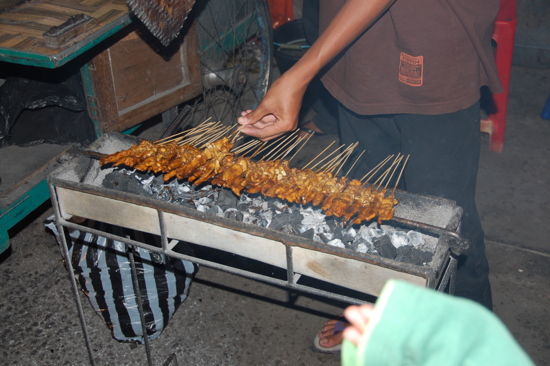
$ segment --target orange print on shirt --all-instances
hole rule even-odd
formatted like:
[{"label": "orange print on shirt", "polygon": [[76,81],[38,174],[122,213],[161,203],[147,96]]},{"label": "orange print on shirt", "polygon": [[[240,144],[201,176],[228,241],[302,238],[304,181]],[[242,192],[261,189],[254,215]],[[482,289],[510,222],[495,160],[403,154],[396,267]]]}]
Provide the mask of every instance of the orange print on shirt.
[{"label": "orange print on shirt", "polygon": [[400,54],[399,75],[399,81],[405,84],[412,86],[418,87],[423,85],[423,71],[424,67],[423,62],[423,56],[416,56],[418,57],[411,56],[405,53],[401,52]]}]

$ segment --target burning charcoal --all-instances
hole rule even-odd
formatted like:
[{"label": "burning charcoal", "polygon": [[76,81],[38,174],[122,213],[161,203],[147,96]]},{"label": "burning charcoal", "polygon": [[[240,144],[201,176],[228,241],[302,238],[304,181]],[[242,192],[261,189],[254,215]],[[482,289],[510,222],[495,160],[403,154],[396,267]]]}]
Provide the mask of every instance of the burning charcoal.
[{"label": "burning charcoal", "polygon": [[264,222],[266,223],[261,225],[268,228],[271,224],[273,217],[273,213],[270,211],[261,211],[259,214],[260,217],[263,223]]},{"label": "burning charcoal", "polygon": [[103,181],[103,185],[105,188],[117,190],[126,191],[129,180],[127,176],[114,171],[106,175]]},{"label": "burning charcoal", "polygon": [[425,242],[421,233],[414,231],[413,232],[412,230],[407,233],[407,236],[409,240],[410,245],[417,247],[420,245],[424,244]]},{"label": "burning charcoal", "polygon": [[355,240],[356,234],[356,230],[351,227],[342,230],[343,239],[344,243],[348,242],[352,242]]},{"label": "burning charcoal", "polygon": [[416,265],[424,265],[424,263],[428,263],[432,261],[433,255],[432,253],[420,250],[415,248],[411,246],[403,246],[397,249],[397,253],[396,260],[407,263],[410,263]]},{"label": "burning charcoal", "polygon": [[263,210],[268,210],[268,203],[264,201],[261,197],[256,197],[251,200],[250,207]]},{"label": "burning charcoal", "polygon": [[289,209],[288,205],[287,204],[282,202],[278,200],[276,200],[272,202],[272,206],[276,208],[276,209],[281,211],[282,212],[288,211]]},{"label": "burning charcoal", "polygon": [[334,218],[330,218],[326,220],[327,227],[328,226],[330,229],[330,231],[334,231],[338,225]]},{"label": "burning charcoal", "polygon": [[222,190],[219,192],[218,199],[218,204],[223,211],[225,211],[229,208],[234,208],[237,206],[237,202],[238,202],[237,198],[231,191],[227,190]]},{"label": "burning charcoal", "polygon": [[318,235],[324,232],[329,231],[329,227],[325,223],[325,216],[321,210],[314,210],[309,208],[304,210],[294,211],[295,212],[299,212],[303,218],[301,221],[302,228],[301,229],[302,232],[313,228]]},{"label": "burning charcoal", "polygon": [[392,243],[390,237],[386,235],[382,236],[374,239],[373,242],[374,248],[378,251],[381,256],[386,258],[393,259],[397,256],[397,251],[395,247]]},{"label": "burning charcoal", "polygon": [[230,209],[226,210],[223,216],[230,219],[240,221],[242,222],[243,220],[243,213],[233,208],[234,209]]},{"label": "burning charcoal", "polygon": [[248,224],[256,225],[260,225],[260,218],[257,217],[248,213],[244,212],[242,222]]},{"label": "burning charcoal", "polygon": [[325,243],[327,243],[333,239],[333,234],[331,233],[322,233],[320,236],[321,240]]},{"label": "burning charcoal", "polygon": [[293,224],[287,223],[285,224],[278,230],[284,233],[293,235],[297,233],[292,225]]},{"label": "burning charcoal", "polygon": [[334,239],[330,241],[327,244],[332,246],[341,248],[345,248],[345,246],[343,242],[339,239]]},{"label": "burning charcoal", "polygon": [[157,195],[153,193],[150,189],[148,190],[144,189],[145,187],[138,181],[134,179],[133,179],[129,181],[127,186],[125,190],[127,192],[142,195],[146,192],[148,196],[153,196],[157,199]]},{"label": "burning charcoal", "polygon": [[357,234],[359,235],[368,242],[373,243],[375,239],[385,235],[385,231],[381,229],[379,229],[376,222],[368,226],[368,227],[363,225]]},{"label": "burning charcoal", "polygon": [[391,241],[395,248],[400,248],[400,247],[409,245],[409,241],[408,237],[406,233],[402,231],[393,231],[388,234],[391,240]]},{"label": "burning charcoal", "polygon": [[342,233],[343,229],[342,227],[336,227],[336,228],[333,233],[333,239],[337,239],[341,241],[342,241],[344,237]]},{"label": "burning charcoal", "polygon": [[209,214],[214,215],[221,216],[219,217],[224,217],[224,215],[223,211],[219,206],[215,205],[214,205],[208,209],[207,210],[206,212]]},{"label": "burning charcoal", "polygon": [[197,206],[207,206],[209,207],[211,205],[212,201],[213,200],[208,197],[203,197],[193,200]]},{"label": "burning charcoal", "polygon": [[373,249],[374,249],[373,244],[367,241],[358,235],[357,234],[356,239],[353,243],[353,249],[357,251],[359,251],[358,247],[364,247],[364,253]]},{"label": "burning charcoal", "polygon": [[305,238],[314,240],[316,235],[315,234],[315,230],[312,228],[298,235]]},{"label": "burning charcoal", "polygon": [[169,202],[173,202],[175,198],[173,193],[169,186],[160,186],[156,193],[156,197],[157,199]]},{"label": "burning charcoal", "polygon": [[362,243],[360,243],[356,246],[355,250],[358,252],[363,253],[367,253],[368,251],[366,244]]},{"label": "burning charcoal", "polygon": [[291,226],[298,227],[301,222],[302,218],[302,217],[299,212],[294,212],[296,213],[287,213],[278,215],[274,215],[270,225],[269,224],[269,228],[276,230],[280,230],[281,227],[286,224],[290,224]]}]

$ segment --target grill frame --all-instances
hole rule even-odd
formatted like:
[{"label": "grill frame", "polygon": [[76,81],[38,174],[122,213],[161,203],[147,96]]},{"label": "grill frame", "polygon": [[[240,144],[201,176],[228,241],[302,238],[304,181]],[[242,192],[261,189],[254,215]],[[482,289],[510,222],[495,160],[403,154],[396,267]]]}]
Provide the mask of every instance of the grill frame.
[{"label": "grill frame", "polygon": [[[439,290],[454,291],[454,274],[456,270],[456,256],[469,245],[457,232],[463,211],[451,201],[442,198],[416,195],[405,192],[395,192],[399,202],[420,202],[451,207],[452,214],[447,223],[442,227],[397,216],[388,223],[402,227],[416,230],[438,237],[433,259],[428,265],[420,266],[396,261],[371,254],[333,247],[304,238],[200,212],[190,208],[131,193],[108,189],[90,182],[102,180],[98,162],[86,156],[73,152],[71,158],[49,176],[48,181],[58,229],[60,233],[67,229],[76,229],[123,242],[129,245],[193,262],[230,273],[279,286],[349,303],[359,304],[365,301],[296,283],[306,268],[316,261],[330,260],[335,266],[325,266],[328,272],[334,267],[332,272],[340,271],[347,266],[362,273],[375,273],[378,283],[372,286],[376,291],[366,292],[342,283],[339,277],[352,277],[353,273],[330,273],[328,281],[326,277],[315,277],[321,280],[377,296],[376,289],[380,290],[387,279],[398,278]],[[170,226],[179,220],[188,220],[191,224],[199,222],[216,231],[217,235],[229,235],[248,240],[265,241],[266,249],[275,248],[285,258],[280,260],[278,266],[284,263],[288,279],[282,280],[172,251],[178,239],[202,245],[177,235],[169,235],[174,232]],[[81,217],[92,219],[160,235],[162,248],[92,229],[71,221],[76,212]],[[139,141],[136,137],[112,133],[103,136],[90,146],[90,150],[108,154],[126,148]],[[91,346],[74,276],[69,275],[90,358],[93,365]],[[145,218],[148,228],[138,228],[136,222],[127,222],[133,208],[147,211]],[[106,218],[95,217],[104,215],[99,208],[103,208],[110,212],[108,203],[126,208]],[[68,247],[65,235],[61,235],[61,250],[68,259]],[[65,262],[71,274],[73,270],[70,260]],[[244,255],[235,246],[233,253]],[[314,270],[305,275],[316,275]],[[101,202],[108,202],[107,206],[102,206]],[[150,219],[156,216],[155,223]],[[248,257],[257,260],[253,255]],[[364,267],[366,272],[360,272]]]}]

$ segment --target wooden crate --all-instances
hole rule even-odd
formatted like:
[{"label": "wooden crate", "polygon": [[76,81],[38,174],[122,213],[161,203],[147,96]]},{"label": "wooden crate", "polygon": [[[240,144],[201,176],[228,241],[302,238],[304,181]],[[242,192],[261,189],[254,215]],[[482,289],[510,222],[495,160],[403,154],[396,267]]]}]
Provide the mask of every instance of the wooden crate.
[{"label": "wooden crate", "polygon": [[202,90],[197,32],[195,24],[185,27],[180,38],[167,48],[163,48],[157,40],[147,38],[148,33],[136,24],[132,24],[123,34],[118,35],[120,39],[92,59],[82,70],[84,85],[90,116],[96,123],[99,133],[123,131],[172,108],[200,94]]}]

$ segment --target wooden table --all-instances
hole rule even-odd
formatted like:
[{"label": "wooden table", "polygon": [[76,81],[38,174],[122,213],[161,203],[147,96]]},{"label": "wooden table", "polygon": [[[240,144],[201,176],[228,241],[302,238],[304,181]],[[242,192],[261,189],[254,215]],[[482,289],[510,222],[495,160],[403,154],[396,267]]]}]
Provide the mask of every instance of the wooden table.
[{"label": "wooden table", "polygon": [[[0,0],[0,62],[23,65],[35,72],[55,72],[68,66],[81,74],[89,113],[98,136],[111,131],[123,132],[152,117],[169,111],[172,117],[174,107],[202,93],[196,26],[190,26],[182,36],[165,50],[169,55],[157,53],[139,34],[139,22],[133,21],[130,10],[125,0],[48,0],[42,1]],[[8,230],[50,198],[45,178],[67,146],[38,145],[31,148],[22,148],[11,146],[2,149],[4,169],[0,171],[0,179],[4,178],[4,182],[0,184],[0,254],[9,247]],[[18,161],[18,169],[9,164],[11,160]]]},{"label": "wooden table", "polygon": [[[0,61],[50,68],[56,68],[75,58],[117,32],[124,27],[131,23],[130,10],[125,0],[91,0],[54,0],[36,1],[0,0]],[[89,22],[73,31],[71,39],[57,47],[50,47],[46,45],[47,40],[44,34],[54,27],[59,27],[78,14],[83,14],[91,18]]]}]

